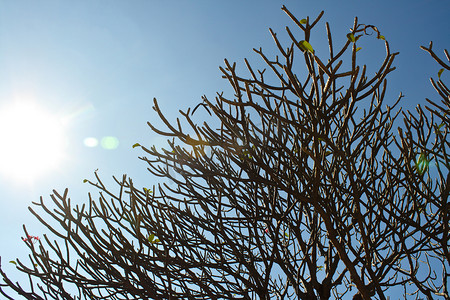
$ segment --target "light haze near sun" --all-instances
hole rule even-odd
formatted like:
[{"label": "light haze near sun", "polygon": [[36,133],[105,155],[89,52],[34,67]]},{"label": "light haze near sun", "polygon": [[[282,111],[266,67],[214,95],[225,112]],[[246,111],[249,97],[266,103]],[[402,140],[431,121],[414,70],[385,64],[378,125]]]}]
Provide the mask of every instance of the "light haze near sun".
[{"label": "light haze near sun", "polygon": [[35,101],[25,100],[12,102],[11,104],[0,107],[0,140],[2,144],[0,148],[0,172],[4,178],[28,182],[35,180],[37,176],[42,176],[47,172],[55,171],[60,165],[64,158],[65,150],[65,143],[64,126],[57,116],[51,114],[43,109]]},{"label": "light haze near sun", "polygon": [[[2,146],[0,149],[0,173],[4,180],[14,181],[27,184],[33,183],[41,177],[64,167],[65,160],[67,160],[67,134],[64,129],[71,117],[64,116],[49,112],[39,105],[39,101],[25,100],[21,99],[4,105],[0,109],[0,139]],[[107,150],[115,150],[119,145],[119,140],[113,136],[105,136],[100,139],[93,137],[87,137],[83,140],[83,144],[87,147],[92,148],[99,146]]]}]

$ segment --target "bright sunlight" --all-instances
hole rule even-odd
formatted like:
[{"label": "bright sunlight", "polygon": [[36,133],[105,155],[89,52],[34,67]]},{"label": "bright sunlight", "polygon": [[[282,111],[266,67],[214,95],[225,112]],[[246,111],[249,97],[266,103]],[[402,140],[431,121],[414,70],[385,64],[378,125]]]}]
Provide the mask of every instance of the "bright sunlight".
[{"label": "bright sunlight", "polygon": [[56,117],[41,108],[32,102],[19,102],[0,108],[0,171],[2,175],[8,179],[12,179],[16,181],[25,182],[34,181],[44,174],[57,168],[62,160],[64,153],[65,140],[63,130],[63,126]]}]

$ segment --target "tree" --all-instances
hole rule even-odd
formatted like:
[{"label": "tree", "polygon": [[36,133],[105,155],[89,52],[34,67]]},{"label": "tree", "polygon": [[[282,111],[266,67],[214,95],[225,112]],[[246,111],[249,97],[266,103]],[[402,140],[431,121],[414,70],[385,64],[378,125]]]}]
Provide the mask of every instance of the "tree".
[{"label": "tree", "polygon": [[[53,241],[46,235],[35,244],[31,237],[24,240],[31,251],[31,266],[16,260],[17,268],[39,282],[28,289],[12,281],[0,268],[6,286],[28,299],[326,299],[333,298],[386,299],[389,289],[401,288],[402,293],[431,299],[437,295],[449,300],[449,217],[448,198],[450,187],[449,165],[450,91],[440,79],[431,81],[442,99],[440,104],[427,100],[432,106],[418,107],[415,113],[396,108],[402,95],[390,106],[383,107],[388,75],[393,69],[394,53],[376,27],[355,22],[342,47],[336,52],[328,22],[326,28],[330,58],[317,56],[310,40],[311,33],[322,17],[323,12],[314,20],[298,19],[283,7],[303,37],[286,27],[291,44],[285,48],[275,33],[270,30],[280,54],[274,58],[267,57],[260,48],[254,50],[265,62],[267,70],[254,70],[246,59],[249,78],[239,77],[235,65],[225,60],[225,67],[220,69],[236,93],[229,99],[219,92],[214,102],[205,97],[193,111],[181,112],[184,121],[168,122],[155,99],[153,107],[168,129],[161,130],[149,125],[158,134],[169,137],[168,150],[134,144],[146,153],[142,158],[151,173],[170,180],[176,184],[139,189],[126,175],[116,181],[121,190],[116,193],[109,189],[95,172],[95,181],[87,181],[99,190],[99,198],[81,206],[71,206],[67,189],[63,193],[53,192],[51,205],[40,201],[30,210],[61,242]],[[356,63],[361,41],[371,36],[385,45],[386,53],[376,73],[371,78],[365,66]],[[216,123],[197,124],[193,118],[203,107]],[[435,53],[431,44],[425,49],[445,69],[450,69]],[[403,115],[403,124],[395,134],[396,118]],[[69,289],[73,284],[78,290],[78,296],[72,296]],[[300,74],[293,73],[304,66]],[[8,297],[3,287],[1,293]]]}]

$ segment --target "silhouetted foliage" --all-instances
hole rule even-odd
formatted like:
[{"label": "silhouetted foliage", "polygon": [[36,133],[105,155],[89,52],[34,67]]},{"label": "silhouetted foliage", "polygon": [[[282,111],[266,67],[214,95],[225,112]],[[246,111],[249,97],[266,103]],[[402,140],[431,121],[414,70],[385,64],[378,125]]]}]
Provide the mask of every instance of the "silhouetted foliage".
[{"label": "silhouetted foliage", "polygon": [[[37,243],[26,242],[31,251],[31,266],[19,260],[14,262],[18,269],[39,283],[27,288],[14,282],[1,270],[4,282],[0,293],[6,296],[6,285],[28,299],[327,299],[371,299],[386,299],[389,289],[430,299],[439,296],[449,299],[448,285],[449,267],[449,168],[450,92],[441,79],[430,80],[442,99],[441,103],[432,102],[413,113],[396,108],[402,96],[385,106],[386,78],[393,69],[394,53],[376,27],[355,22],[342,47],[336,50],[328,22],[326,26],[330,57],[319,57],[309,36],[324,12],[314,20],[296,18],[284,7],[283,9],[296,25],[295,31],[286,26],[290,42],[287,48],[270,29],[280,55],[270,59],[260,48],[254,50],[266,64],[266,70],[256,70],[245,60],[249,76],[245,78],[236,74],[236,65],[225,60],[225,67],[220,69],[234,90],[232,99],[218,93],[214,102],[205,97],[195,113],[181,112],[183,120],[167,121],[155,100],[154,108],[167,129],[158,129],[148,123],[155,133],[169,137],[168,150],[134,144],[146,153],[142,159],[152,174],[168,179],[175,184],[139,189],[127,176],[115,180],[121,189],[116,193],[104,185],[99,177],[89,183],[100,190],[99,197],[82,206],[71,206],[67,190],[63,193],[53,192],[51,205],[41,201],[29,210],[60,240],[54,242],[46,235]],[[363,40],[370,38],[384,44],[386,54],[372,77],[356,60]],[[193,119],[204,107],[214,122],[200,125]],[[431,45],[425,49],[446,70],[450,67],[435,54]],[[78,288],[79,296],[71,296],[71,285]],[[398,129],[395,120],[402,115],[403,123]]]}]

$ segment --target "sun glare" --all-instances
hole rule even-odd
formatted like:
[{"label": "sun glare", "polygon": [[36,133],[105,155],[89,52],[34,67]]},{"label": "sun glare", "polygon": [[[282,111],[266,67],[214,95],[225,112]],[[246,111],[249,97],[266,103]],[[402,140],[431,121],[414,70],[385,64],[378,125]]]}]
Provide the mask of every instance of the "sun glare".
[{"label": "sun glare", "polygon": [[48,172],[56,169],[62,160],[64,153],[64,139],[63,126],[56,117],[40,108],[33,103],[16,103],[0,109],[0,171],[3,176],[9,179],[24,181],[33,181]]}]

